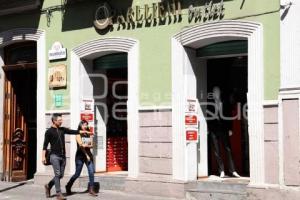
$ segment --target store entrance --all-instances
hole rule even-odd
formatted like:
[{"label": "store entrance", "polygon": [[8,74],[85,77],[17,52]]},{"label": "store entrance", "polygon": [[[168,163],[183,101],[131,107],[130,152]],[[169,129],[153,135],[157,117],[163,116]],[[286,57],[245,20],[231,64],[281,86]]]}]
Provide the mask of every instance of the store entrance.
[{"label": "store entrance", "polygon": [[[248,76],[248,71],[247,67],[248,65],[247,56],[239,56],[235,57],[207,59],[207,90],[208,94],[207,96],[208,102],[215,102],[213,95],[216,87],[220,88],[223,113],[223,115],[219,117],[225,119],[220,121],[214,120],[207,120],[208,126],[208,167],[209,175],[220,175],[220,170],[218,162],[223,161],[226,175],[232,175],[230,168],[230,161],[232,156],[233,166],[234,170],[240,175],[244,177],[249,177],[249,140],[248,131],[247,108]],[[218,130],[218,124],[224,122],[223,130]],[[224,137],[219,134],[229,134],[229,137]],[[216,152],[216,145],[218,145],[220,153]],[[212,134],[214,131],[220,133]]]},{"label": "store entrance", "polygon": [[115,171],[128,171],[128,159],[127,130],[127,68],[117,68],[115,69],[110,69],[106,70],[106,74],[108,79],[108,91],[107,104],[108,108],[107,135],[107,154],[106,158],[107,170],[108,172]]},{"label": "store entrance", "polygon": [[95,103],[95,135],[96,145],[94,149],[96,172],[103,172],[128,171],[128,158],[127,125],[127,97],[128,93],[127,82],[128,78],[127,57],[127,53],[115,53],[94,58],[92,61],[87,62],[88,67],[86,67],[87,77],[83,82],[83,88],[82,93],[83,97],[93,98]]},{"label": "store entrance", "polygon": [[3,69],[5,73],[4,91],[5,95],[4,104],[4,124],[3,167],[4,171],[3,180],[10,181],[21,181],[31,179],[36,171],[36,161],[37,149],[36,145],[37,141],[36,130],[36,120],[37,112],[36,103],[37,97],[36,93],[37,86],[36,53],[36,42],[25,42],[11,45],[4,48],[5,62]]}]

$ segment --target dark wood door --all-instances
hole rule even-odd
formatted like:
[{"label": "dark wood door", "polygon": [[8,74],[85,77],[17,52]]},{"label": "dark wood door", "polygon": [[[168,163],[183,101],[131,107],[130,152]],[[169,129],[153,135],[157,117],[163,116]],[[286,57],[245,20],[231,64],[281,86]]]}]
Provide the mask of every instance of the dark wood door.
[{"label": "dark wood door", "polygon": [[[27,173],[32,173],[32,166],[36,161],[36,146],[33,147],[36,142],[36,124],[36,70],[31,65],[30,69],[25,67],[23,70],[16,70],[6,71],[5,88],[5,94],[4,111],[5,115],[4,122],[4,159],[5,179],[8,181],[19,181],[26,180],[30,175]],[[30,152],[35,154],[34,155],[29,155]],[[30,158],[30,163],[28,162]]]}]

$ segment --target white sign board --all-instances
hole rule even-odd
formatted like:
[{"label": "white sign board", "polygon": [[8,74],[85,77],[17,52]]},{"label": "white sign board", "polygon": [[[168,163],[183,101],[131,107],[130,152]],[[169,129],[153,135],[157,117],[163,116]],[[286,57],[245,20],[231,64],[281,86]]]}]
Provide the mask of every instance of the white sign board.
[{"label": "white sign board", "polygon": [[49,50],[48,55],[50,61],[55,60],[63,59],[67,58],[67,52],[66,48],[63,48],[62,44],[60,42],[56,42],[51,46],[53,47]]},{"label": "white sign board", "polygon": [[197,100],[195,99],[187,99],[186,102],[185,112],[188,113],[192,113],[196,114],[197,112]]}]

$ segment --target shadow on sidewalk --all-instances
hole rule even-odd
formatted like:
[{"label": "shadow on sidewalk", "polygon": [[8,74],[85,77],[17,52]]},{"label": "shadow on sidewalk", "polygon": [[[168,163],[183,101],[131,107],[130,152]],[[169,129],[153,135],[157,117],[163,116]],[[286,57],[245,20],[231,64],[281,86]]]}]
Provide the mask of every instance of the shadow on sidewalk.
[{"label": "shadow on sidewalk", "polygon": [[[67,197],[68,197],[79,194],[84,194],[88,193],[88,190],[84,190],[86,191],[78,192],[72,192],[72,193],[68,195],[67,193],[63,193],[64,196]],[[54,194],[49,197],[51,198],[56,197],[56,194]]]},{"label": "shadow on sidewalk", "polygon": [[14,189],[21,186],[25,185],[27,183],[22,183],[9,187],[5,188],[0,190],[0,193],[13,189]]}]

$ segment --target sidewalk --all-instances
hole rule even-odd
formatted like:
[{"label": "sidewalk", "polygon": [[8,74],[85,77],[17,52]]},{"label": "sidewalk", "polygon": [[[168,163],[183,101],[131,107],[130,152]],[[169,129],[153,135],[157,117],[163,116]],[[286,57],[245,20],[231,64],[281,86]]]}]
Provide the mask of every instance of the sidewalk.
[{"label": "sidewalk", "polygon": [[[34,185],[33,182],[29,181],[30,182],[14,183],[4,182],[0,182],[0,200],[8,199],[11,200],[22,200],[26,199],[39,200],[46,199],[44,191],[44,187],[41,185]],[[177,200],[173,198],[157,197],[129,194],[123,192],[113,191],[105,191],[101,190],[98,197],[93,197],[89,196],[89,194],[84,192],[84,190],[74,188],[72,191],[75,193],[67,197],[67,199],[74,200],[90,200],[94,199],[109,200]],[[56,190],[52,187],[51,193],[52,197],[48,199],[56,199],[54,195]],[[61,190],[64,192],[64,185]]]}]

